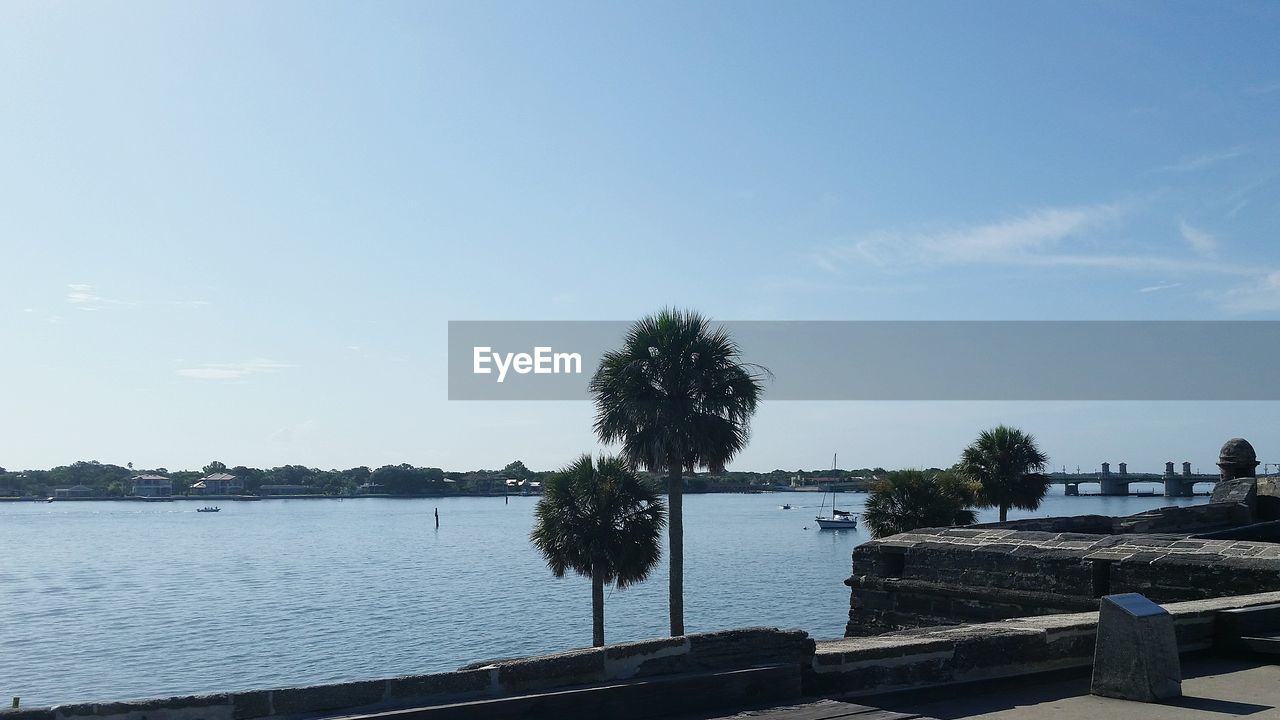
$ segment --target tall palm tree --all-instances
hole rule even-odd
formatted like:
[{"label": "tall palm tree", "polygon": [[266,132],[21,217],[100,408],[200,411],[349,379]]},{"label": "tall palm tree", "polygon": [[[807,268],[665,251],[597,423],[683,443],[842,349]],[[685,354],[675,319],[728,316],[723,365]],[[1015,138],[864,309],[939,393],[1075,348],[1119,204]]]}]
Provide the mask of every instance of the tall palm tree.
[{"label": "tall palm tree", "polygon": [[1018,429],[1001,425],[982,432],[976,440],[963,451],[959,468],[963,474],[980,484],[979,501],[982,505],[998,507],[1000,522],[1006,521],[1009,507],[1031,510],[1038,508],[1049,487],[1049,477],[1042,472],[1047,468],[1048,457],[1039,449],[1033,436]]},{"label": "tall palm tree", "polygon": [[874,485],[864,507],[862,515],[874,538],[880,538],[924,527],[942,527],[971,524],[976,521],[976,514],[972,507],[976,501],[977,485],[949,471],[934,473],[913,469],[892,472]]},{"label": "tall palm tree", "polygon": [[633,323],[620,349],[606,353],[590,385],[597,411],[594,431],[603,443],[622,442],[622,456],[634,466],[667,474],[669,514],[669,589],[670,635],[684,635],[682,490],[684,471],[704,467],[718,472],[749,442],[749,423],[761,395],[765,368],[741,362],[739,348],[723,328],[712,327],[707,319],[694,312],[667,309]]},{"label": "tall palm tree", "polygon": [[604,645],[604,586],[610,582],[620,589],[644,580],[661,556],[661,532],[665,519],[665,509],[655,489],[638,477],[621,458],[602,457],[594,467],[590,454],[584,456],[547,480],[535,511],[535,525],[530,538],[556,577],[563,577],[569,569],[592,580],[593,647]]}]

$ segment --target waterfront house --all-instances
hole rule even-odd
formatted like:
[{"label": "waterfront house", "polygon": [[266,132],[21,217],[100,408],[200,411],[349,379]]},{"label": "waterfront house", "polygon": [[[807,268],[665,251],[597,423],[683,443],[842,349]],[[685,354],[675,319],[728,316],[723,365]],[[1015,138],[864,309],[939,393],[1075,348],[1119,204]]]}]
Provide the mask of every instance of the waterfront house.
[{"label": "waterfront house", "polygon": [[132,495],[139,497],[160,498],[167,498],[172,496],[172,482],[169,478],[159,475],[144,474],[132,477]]},{"label": "waterfront house", "polygon": [[219,472],[206,475],[191,486],[190,491],[192,495],[224,495],[241,494],[244,490],[243,481],[231,474]]},{"label": "waterfront house", "polygon": [[384,485],[376,483],[364,483],[358,487],[357,492],[361,495],[373,495],[386,494],[387,490]]}]

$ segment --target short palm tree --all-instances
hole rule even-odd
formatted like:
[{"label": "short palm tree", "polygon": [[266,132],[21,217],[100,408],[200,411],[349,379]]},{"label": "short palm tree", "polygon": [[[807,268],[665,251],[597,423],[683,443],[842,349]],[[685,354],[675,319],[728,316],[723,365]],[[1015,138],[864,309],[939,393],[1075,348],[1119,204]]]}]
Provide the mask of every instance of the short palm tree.
[{"label": "short palm tree", "polygon": [[683,590],[683,537],[682,504],[683,473],[702,466],[718,472],[749,442],[749,420],[757,408],[767,370],[741,361],[739,348],[723,328],[713,328],[708,320],[695,312],[667,309],[633,323],[621,348],[605,354],[590,385],[597,411],[594,430],[603,443],[622,442],[622,456],[634,466],[667,474],[669,514],[669,600],[671,636],[684,635]]},{"label": "short palm tree", "polygon": [[924,527],[942,527],[971,524],[976,521],[976,514],[972,507],[975,503],[977,489],[973,483],[949,471],[937,472],[910,469],[892,472],[873,486],[862,513],[864,521],[876,539]]},{"label": "short palm tree", "polygon": [[979,504],[998,507],[1000,522],[1006,521],[1009,507],[1030,510],[1038,509],[1049,487],[1049,477],[1044,474],[1049,458],[1039,449],[1033,436],[1018,429],[1001,425],[982,432],[976,440],[963,451],[959,469],[966,476],[980,484]]},{"label": "short palm tree", "polygon": [[535,525],[530,537],[556,577],[563,577],[569,569],[592,580],[593,647],[604,646],[604,586],[609,583],[621,588],[643,581],[660,558],[662,527],[665,521],[665,509],[655,489],[641,479],[619,458],[602,457],[595,466],[590,455],[584,456],[547,480],[535,511]]}]

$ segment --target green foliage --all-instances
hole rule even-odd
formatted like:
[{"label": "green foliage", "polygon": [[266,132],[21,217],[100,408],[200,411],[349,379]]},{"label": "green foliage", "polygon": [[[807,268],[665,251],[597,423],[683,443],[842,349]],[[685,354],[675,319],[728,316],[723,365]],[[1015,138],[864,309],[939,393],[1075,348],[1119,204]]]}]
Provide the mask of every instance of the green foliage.
[{"label": "green foliage", "polygon": [[1038,508],[1049,487],[1050,479],[1043,471],[1047,468],[1048,458],[1038,447],[1034,437],[1018,429],[1001,425],[982,432],[976,440],[964,450],[958,468],[967,477],[980,485],[978,500],[981,505],[999,507],[1001,522],[1006,520],[1009,507],[1031,510]]},{"label": "green foliage", "polygon": [[529,537],[556,577],[563,577],[569,570],[592,579],[593,643],[599,647],[604,641],[603,586],[609,583],[621,588],[643,581],[660,558],[662,527],[665,521],[665,509],[654,488],[642,480],[620,458],[602,457],[595,467],[589,454],[546,480],[544,493],[535,510],[535,526]]},{"label": "green foliage", "polygon": [[530,479],[534,474],[525,465],[522,461],[516,460],[505,466],[502,471],[503,476],[516,479]]},{"label": "green foliage", "polygon": [[369,482],[384,486],[387,493],[398,495],[438,494],[443,491],[442,484],[444,473],[440,468],[419,468],[406,464],[383,466],[371,472]]},{"label": "green foliage", "polygon": [[596,408],[595,432],[604,443],[622,442],[622,455],[634,465],[652,470],[711,468],[719,471],[745,446],[749,438],[749,420],[756,410],[766,369],[742,362],[738,346],[723,328],[713,328],[707,319],[691,311],[665,310],[640,320],[631,327],[621,349],[605,353],[590,385]]},{"label": "green foliage", "polygon": [[766,369],[742,362],[738,346],[723,328],[713,328],[708,320],[695,312],[667,309],[633,323],[620,349],[605,353],[590,385],[596,408],[595,431],[601,442],[622,444],[622,455],[630,465],[654,471],[667,471],[670,509],[669,534],[669,599],[671,635],[683,635],[683,574],[682,471],[705,467],[717,473],[749,442],[749,422],[758,405]]},{"label": "green foliage", "polygon": [[929,471],[909,469],[889,473],[875,484],[865,504],[862,516],[873,537],[880,538],[919,528],[972,524],[976,519],[976,514],[972,507],[976,502],[977,484],[949,471]]}]

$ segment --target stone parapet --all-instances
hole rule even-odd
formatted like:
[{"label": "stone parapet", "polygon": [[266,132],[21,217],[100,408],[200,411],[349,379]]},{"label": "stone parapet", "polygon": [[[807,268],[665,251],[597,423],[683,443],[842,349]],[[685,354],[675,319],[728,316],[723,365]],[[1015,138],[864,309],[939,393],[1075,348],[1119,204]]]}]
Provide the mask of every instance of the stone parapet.
[{"label": "stone parapet", "polygon": [[[805,694],[872,695],[913,688],[1013,677],[1086,666],[1093,663],[1098,611],[1019,618],[987,623],[914,629],[873,636],[818,642],[811,672],[805,680]],[[1217,615],[1220,611],[1280,603],[1280,591],[1236,597],[1226,597],[1169,604],[1163,606],[1173,617],[1179,652],[1206,650],[1215,644]]]},{"label": "stone parapet", "polygon": [[[313,686],[121,702],[68,704],[45,708],[0,711],[0,720],[242,720],[273,719],[288,720],[326,715],[362,713],[508,697],[549,690],[676,675],[704,675],[770,666],[796,668],[796,693],[800,668],[809,666],[816,645],[805,631],[768,628],[746,628],[619,644],[541,656],[474,663],[452,672]],[[752,688],[754,681],[745,674],[739,681]]]}]

